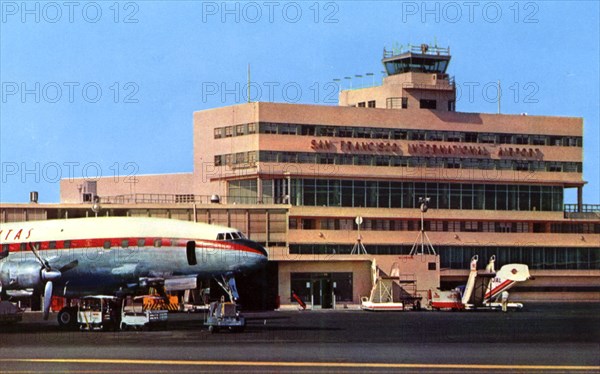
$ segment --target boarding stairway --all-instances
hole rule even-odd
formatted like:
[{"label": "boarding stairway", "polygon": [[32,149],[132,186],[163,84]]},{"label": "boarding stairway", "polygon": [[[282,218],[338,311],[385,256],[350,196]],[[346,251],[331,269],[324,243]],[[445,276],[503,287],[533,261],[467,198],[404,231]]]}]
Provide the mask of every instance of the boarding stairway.
[{"label": "boarding stairway", "polygon": [[409,273],[400,273],[398,263],[394,263],[388,276],[377,264],[373,259],[372,268],[373,286],[370,293],[369,301],[376,304],[383,303],[401,303],[404,309],[420,309],[421,305],[421,297],[417,296],[417,287],[415,274]]}]

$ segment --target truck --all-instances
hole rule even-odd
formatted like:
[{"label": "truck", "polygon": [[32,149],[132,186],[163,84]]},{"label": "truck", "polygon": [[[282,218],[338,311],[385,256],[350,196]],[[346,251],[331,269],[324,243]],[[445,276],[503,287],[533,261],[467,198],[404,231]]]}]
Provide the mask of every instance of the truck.
[{"label": "truck", "polygon": [[150,295],[144,295],[133,297],[129,296],[122,301],[120,326],[121,330],[126,330],[131,328],[136,329],[147,329],[166,328],[168,317],[168,310],[164,309],[153,309],[149,307],[148,300],[155,300],[157,305],[165,302],[163,300],[160,296]]},{"label": "truck", "polygon": [[77,313],[77,320],[80,330],[85,331],[100,331],[110,327],[114,327],[115,321],[115,308],[119,308],[115,304],[116,297],[105,295],[96,295],[94,296],[87,296],[80,299],[78,304]]}]

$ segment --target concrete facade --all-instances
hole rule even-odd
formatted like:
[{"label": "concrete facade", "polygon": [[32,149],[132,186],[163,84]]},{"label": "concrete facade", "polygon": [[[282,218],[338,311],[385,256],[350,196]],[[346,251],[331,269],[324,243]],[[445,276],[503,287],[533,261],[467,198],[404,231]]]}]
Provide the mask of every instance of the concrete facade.
[{"label": "concrete facade", "polygon": [[[148,204],[148,215],[166,209],[164,203],[185,205],[189,218],[190,204],[206,204],[203,209],[246,209],[248,215],[267,206],[283,208],[285,219],[274,238],[269,232],[269,223],[255,224],[244,221],[250,237],[270,245],[271,259],[277,263],[278,294],[282,303],[288,302],[294,273],[303,279],[311,272],[319,283],[331,273],[352,273],[352,303],[357,303],[369,288],[370,261],[374,258],[385,267],[406,255],[419,231],[418,197],[432,197],[432,207],[425,215],[427,232],[439,255],[438,268],[442,284],[453,285],[466,279],[470,255],[479,253],[482,268],[490,254],[498,255],[497,266],[507,262],[526,262],[537,280],[528,282],[520,295],[523,299],[555,299],[559,294],[576,300],[600,298],[600,207],[586,206],[582,200],[583,176],[583,118],[455,112],[456,93],[453,78],[445,73],[450,51],[436,52],[422,46],[420,51],[396,55],[388,52],[383,59],[388,75],[381,86],[341,91],[339,106],[305,105],[256,102],[200,111],[193,113],[194,173],[136,177],[137,184],[115,183],[107,178],[99,180],[96,187],[101,202],[128,204]],[[80,181],[61,181],[61,203],[82,203]],[[354,219],[359,215],[366,221],[360,232],[370,255],[355,258],[348,254],[358,235]],[[564,189],[577,188],[579,201],[571,206],[563,205]],[[208,204],[216,194],[220,206]],[[435,284],[430,278],[422,283]]]}]

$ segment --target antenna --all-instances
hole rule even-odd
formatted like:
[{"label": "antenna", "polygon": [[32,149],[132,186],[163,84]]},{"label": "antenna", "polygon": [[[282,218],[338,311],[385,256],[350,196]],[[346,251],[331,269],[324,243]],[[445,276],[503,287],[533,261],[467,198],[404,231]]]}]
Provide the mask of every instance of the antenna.
[{"label": "antenna", "polygon": [[497,81],[498,98],[497,102],[498,108],[497,110],[499,115],[501,112],[501,89],[500,80]]},{"label": "antenna", "polygon": [[247,69],[247,102],[249,103],[251,102],[250,97],[250,90],[251,76],[250,69],[250,65],[248,62]]}]

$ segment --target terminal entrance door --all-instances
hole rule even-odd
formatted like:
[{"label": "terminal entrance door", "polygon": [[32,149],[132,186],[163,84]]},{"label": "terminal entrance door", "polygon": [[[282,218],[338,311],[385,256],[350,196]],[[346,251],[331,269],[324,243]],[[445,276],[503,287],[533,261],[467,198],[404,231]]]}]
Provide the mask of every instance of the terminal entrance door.
[{"label": "terminal entrance door", "polygon": [[319,272],[291,272],[290,277],[290,291],[298,295],[307,306],[317,309],[329,309],[334,308],[337,303],[350,303],[353,301],[352,297],[353,293],[352,280],[353,276],[352,272],[333,272],[329,273]]},{"label": "terminal entrance door", "polygon": [[329,309],[333,307],[332,284],[331,276],[323,276],[316,279],[313,278],[311,290],[313,306],[314,309]]}]

